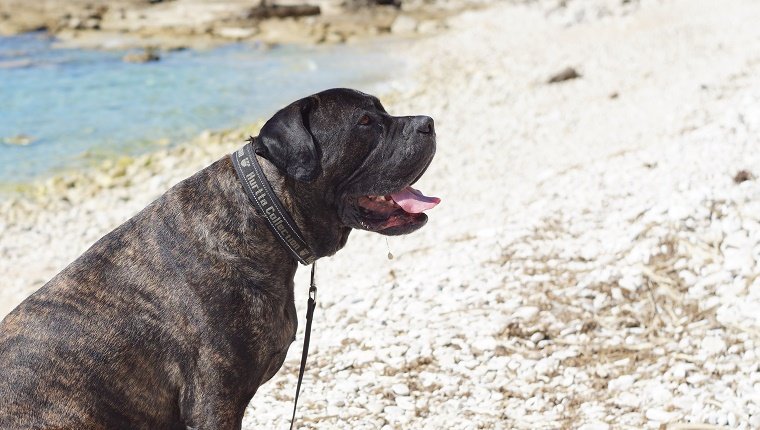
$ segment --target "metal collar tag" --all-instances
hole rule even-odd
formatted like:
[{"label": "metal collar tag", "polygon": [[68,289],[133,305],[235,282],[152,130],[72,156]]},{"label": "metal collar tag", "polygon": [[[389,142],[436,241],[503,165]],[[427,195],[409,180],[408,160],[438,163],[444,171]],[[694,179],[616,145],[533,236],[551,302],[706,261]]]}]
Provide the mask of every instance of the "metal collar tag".
[{"label": "metal collar tag", "polygon": [[267,225],[281,243],[293,256],[299,262],[304,265],[309,265],[315,261],[316,257],[304,239],[302,234],[293,219],[284,208],[265,176],[252,147],[252,140],[231,155],[233,165],[247,195],[259,212],[267,221]]}]

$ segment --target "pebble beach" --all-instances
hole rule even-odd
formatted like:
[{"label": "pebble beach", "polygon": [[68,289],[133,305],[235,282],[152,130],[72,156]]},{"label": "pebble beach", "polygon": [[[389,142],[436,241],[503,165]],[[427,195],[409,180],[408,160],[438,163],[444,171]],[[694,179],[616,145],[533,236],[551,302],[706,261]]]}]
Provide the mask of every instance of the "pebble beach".
[{"label": "pebble beach", "polygon": [[[342,252],[316,263],[319,294],[297,425],[304,429],[650,429],[699,430],[760,428],[760,80],[760,3],[750,0],[659,0],[486,3],[446,18],[437,33],[388,43],[386,53],[407,65],[377,93],[391,115],[427,114],[436,119],[437,158],[415,187],[443,199],[425,227],[412,235],[390,238],[355,230]],[[207,132],[184,144],[35,182],[0,198],[0,315],[4,315],[97,240],[184,178],[242,145],[262,122],[223,132]],[[301,351],[309,272],[301,267],[295,280],[300,327],[283,367],[252,399],[243,422],[243,429],[286,427],[290,416]]]}]

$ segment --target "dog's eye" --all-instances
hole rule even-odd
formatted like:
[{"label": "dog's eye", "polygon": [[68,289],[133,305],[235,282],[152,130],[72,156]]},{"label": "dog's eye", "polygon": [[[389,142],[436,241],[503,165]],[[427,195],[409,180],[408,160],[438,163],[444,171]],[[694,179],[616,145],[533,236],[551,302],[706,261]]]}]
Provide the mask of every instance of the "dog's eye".
[{"label": "dog's eye", "polygon": [[365,126],[370,124],[372,121],[371,117],[369,115],[365,114],[366,115],[361,116],[358,122],[358,124],[363,125]]}]

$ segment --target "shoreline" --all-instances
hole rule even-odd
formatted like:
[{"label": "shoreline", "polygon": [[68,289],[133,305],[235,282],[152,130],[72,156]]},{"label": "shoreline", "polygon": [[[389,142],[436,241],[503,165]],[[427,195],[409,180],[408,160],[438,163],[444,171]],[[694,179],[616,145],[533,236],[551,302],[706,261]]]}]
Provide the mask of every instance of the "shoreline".
[{"label": "shoreline", "polygon": [[59,38],[61,46],[91,49],[131,49],[140,48],[155,51],[167,51],[186,48],[205,49],[234,41],[254,41],[270,44],[290,43],[309,44],[336,44],[369,39],[388,34],[400,35],[431,34],[445,29],[445,20],[466,10],[481,7],[478,2],[462,2],[449,5],[442,2],[427,4],[417,1],[394,4],[381,1],[351,6],[351,2],[341,3],[329,0],[314,0],[299,4],[290,0],[262,3],[257,6],[243,0],[228,0],[211,3],[201,3],[190,0],[159,1],[146,3],[135,0],[125,0],[113,3],[72,0],[65,8],[55,7],[53,0],[43,0],[39,6],[19,5],[17,0],[0,0],[0,35],[12,35],[35,31],[43,31]]},{"label": "shoreline", "polygon": [[210,151],[227,147],[231,139],[241,137],[247,133],[255,133],[263,124],[264,120],[259,120],[236,127],[218,130],[205,130],[190,138],[173,145],[168,146],[158,142],[148,145],[150,149],[135,155],[121,155],[116,153],[99,158],[84,166],[68,167],[51,171],[26,181],[14,182],[0,182],[0,204],[10,199],[25,199],[39,204],[67,189],[92,187],[94,189],[101,187],[106,188],[128,186],[130,182],[125,182],[129,174],[135,174],[138,167],[148,168],[142,174],[153,175],[159,173],[155,167],[165,159],[175,157],[190,157],[186,160],[192,163],[202,158]]},{"label": "shoreline", "polygon": [[[250,99],[238,97],[230,103],[241,104],[254,107],[236,111],[237,116],[215,118],[225,122],[218,127],[203,128],[180,137],[158,132],[147,136],[134,138],[134,133],[128,130],[131,140],[115,141],[114,146],[104,147],[86,147],[68,159],[71,163],[45,171],[24,180],[0,180],[0,201],[9,197],[43,193],[46,183],[73,181],[78,176],[91,176],[90,171],[105,175],[111,164],[128,165],[143,154],[156,152],[163,153],[168,149],[183,146],[204,144],[193,142],[221,135],[233,134],[240,129],[246,129],[265,120],[264,116],[268,115],[281,108],[266,100],[266,91],[255,89],[252,98],[256,103],[244,103]],[[304,59],[302,67],[307,67],[315,82],[333,82],[327,87],[341,84],[364,88],[371,91],[384,85],[392,77],[386,73],[380,73],[373,69],[354,67],[350,64],[355,57],[375,60],[394,69],[404,66],[388,53],[389,47],[396,46],[410,39],[387,35],[345,46],[331,46],[313,47],[297,44],[281,45],[271,57],[276,61],[283,58],[283,64],[298,58]],[[325,58],[335,58],[346,63],[347,68],[339,69],[335,66],[325,64]],[[243,49],[246,42],[229,42],[222,52]],[[257,55],[271,56],[267,50],[260,55],[257,51],[250,54],[253,64],[258,64]],[[22,144],[16,150],[39,153],[38,147],[25,149]],[[340,78],[326,79],[320,76],[328,76],[331,71],[337,71]],[[204,51],[194,53],[184,53],[180,55],[204,56]],[[292,91],[295,98],[308,95],[297,91]],[[43,149],[47,142],[38,142]],[[142,68],[140,65],[126,67]],[[213,59],[214,52],[207,57]],[[277,97],[277,93],[273,93],[271,98]],[[11,148],[15,145],[6,144]],[[0,141],[0,146],[6,146]]]}]

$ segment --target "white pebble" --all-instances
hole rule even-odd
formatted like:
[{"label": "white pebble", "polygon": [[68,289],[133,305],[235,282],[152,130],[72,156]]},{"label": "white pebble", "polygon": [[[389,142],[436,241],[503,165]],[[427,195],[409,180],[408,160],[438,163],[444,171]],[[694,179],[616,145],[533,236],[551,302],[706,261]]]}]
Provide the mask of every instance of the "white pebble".
[{"label": "white pebble", "polygon": [[635,376],[631,375],[624,375],[619,377],[608,382],[608,389],[612,391],[619,391],[628,390],[632,386],[635,381]]},{"label": "white pebble", "polygon": [[407,384],[400,383],[392,385],[392,389],[394,393],[400,396],[405,396],[409,395],[410,391],[410,390]]}]

